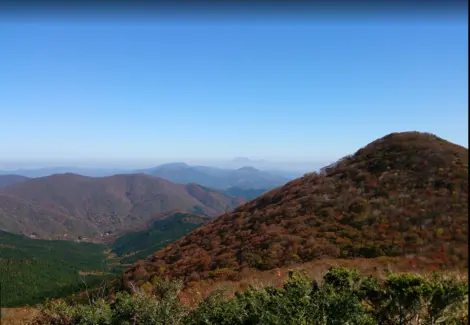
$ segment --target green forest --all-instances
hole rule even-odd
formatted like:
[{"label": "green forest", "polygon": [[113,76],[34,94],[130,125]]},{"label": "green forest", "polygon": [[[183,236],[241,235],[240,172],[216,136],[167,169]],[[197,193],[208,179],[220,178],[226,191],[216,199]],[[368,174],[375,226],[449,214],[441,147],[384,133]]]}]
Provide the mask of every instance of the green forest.
[{"label": "green forest", "polygon": [[143,259],[172,242],[182,237],[191,231],[199,227],[207,220],[201,217],[197,217],[182,213],[176,213],[170,217],[160,220],[155,221],[147,230],[132,232],[123,235],[116,240],[112,245],[112,252],[119,256],[122,256],[121,263],[126,264],[134,263],[139,260]]},{"label": "green forest", "polygon": [[[148,230],[128,233],[121,236],[110,247],[106,245],[81,242],[74,242],[62,240],[42,240],[0,231],[0,263],[1,307],[15,307],[40,303],[49,298],[63,297],[83,290],[92,288],[116,277],[125,269],[125,264],[134,262],[145,258],[152,253],[200,226],[204,219],[194,218],[188,220],[187,215],[178,213],[162,220],[154,222]],[[110,250],[118,256],[106,254]]]},{"label": "green forest", "polygon": [[34,304],[42,301],[46,298],[59,297],[75,292],[83,287],[99,282],[109,275],[109,266],[104,245],[89,243],[81,243],[59,240],[39,240],[0,231],[0,273],[1,293],[1,303],[2,307],[18,306],[28,304]]}]

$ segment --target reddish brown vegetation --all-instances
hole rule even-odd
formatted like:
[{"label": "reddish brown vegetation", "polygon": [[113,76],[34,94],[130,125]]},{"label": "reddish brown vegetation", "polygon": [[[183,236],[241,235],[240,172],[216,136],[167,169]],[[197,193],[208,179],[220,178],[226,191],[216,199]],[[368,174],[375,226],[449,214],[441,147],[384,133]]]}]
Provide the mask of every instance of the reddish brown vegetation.
[{"label": "reddish brown vegetation", "polygon": [[[225,295],[233,297],[235,292],[244,292],[250,285],[259,288],[269,286],[282,287],[284,281],[288,278],[288,274],[293,271],[298,274],[306,275],[309,279],[313,279],[320,283],[328,270],[332,267],[344,267],[357,270],[364,275],[369,275],[382,280],[386,278],[386,274],[389,270],[394,273],[407,272],[426,274],[434,270],[431,268],[427,268],[423,265],[410,265],[405,257],[380,257],[368,259],[364,258],[346,259],[342,259],[322,258],[311,262],[301,263],[292,266],[263,271],[254,269],[245,270],[241,277],[235,281],[228,279],[216,279],[210,278],[198,281],[189,281],[180,294],[181,299],[183,303],[192,306],[196,306],[203,299],[215,291],[223,291]],[[468,277],[468,272],[451,271],[442,273],[449,276],[461,279],[465,282]]]},{"label": "reddish brown vegetation", "polygon": [[10,186],[0,192],[0,229],[15,232],[34,233],[44,238],[67,235],[71,239],[77,236],[89,237],[98,236],[104,232],[117,232],[130,229],[153,220],[159,214],[175,210],[205,214],[209,216],[215,216],[232,209],[244,201],[229,197],[217,191],[201,187],[194,184],[187,185],[175,184],[165,180],[144,174],[119,175],[98,178],[88,177],[72,174],[58,174],[50,176],[32,179]]},{"label": "reddish brown vegetation", "polygon": [[155,254],[146,261],[141,261],[123,275],[124,283],[145,281],[155,274],[174,278],[181,277],[188,281],[224,277],[234,280],[251,269],[267,270],[316,260],[323,257],[342,258],[374,258],[380,256],[402,256],[409,260],[409,266],[424,265],[428,268],[466,267],[468,260],[468,149],[448,142],[433,135],[413,132],[391,134],[373,142],[355,153],[322,170],[320,174],[312,173],[290,182],[281,188],[273,190],[200,228]]}]

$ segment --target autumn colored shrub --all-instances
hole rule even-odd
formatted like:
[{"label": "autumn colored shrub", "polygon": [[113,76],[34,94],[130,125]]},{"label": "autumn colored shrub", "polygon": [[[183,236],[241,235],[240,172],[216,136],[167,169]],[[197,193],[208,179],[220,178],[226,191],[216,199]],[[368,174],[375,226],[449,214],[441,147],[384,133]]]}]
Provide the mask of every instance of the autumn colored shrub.
[{"label": "autumn colored shrub", "polygon": [[[271,191],[200,228],[192,232],[182,239],[157,252],[141,265],[148,270],[156,262],[166,264],[165,275],[171,278],[192,278],[209,279],[214,269],[230,268],[236,273],[247,267],[260,270],[269,270],[312,261],[325,257],[336,258],[369,258],[417,255],[419,259],[413,258],[418,268],[434,265],[438,270],[467,268],[468,262],[468,250],[464,245],[468,243],[468,150],[432,135],[415,132],[393,133],[369,144],[355,153],[325,168],[319,173],[308,174]],[[150,271],[145,275],[136,277],[143,283],[154,274]],[[143,273],[139,268],[133,267],[126,271],[130,276],[134,273]]]}]

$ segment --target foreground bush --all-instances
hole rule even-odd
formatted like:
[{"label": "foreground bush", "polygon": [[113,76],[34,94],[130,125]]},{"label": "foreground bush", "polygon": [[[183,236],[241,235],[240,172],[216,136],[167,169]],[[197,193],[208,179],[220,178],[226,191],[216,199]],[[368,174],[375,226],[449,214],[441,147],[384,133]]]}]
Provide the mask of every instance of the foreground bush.
[{"label": "foreground bush", "polygon": [[332,268],[325,275],[321,284],[317,284],[300,275],[290,274],[282,288],[268,287],[262,289],[250,288],[243,293],[237,293],[233,299],[226,298],[219,292],[214,293],[193,309],[186,308],[180,304],[178,297],[181,284],[177,282],[167,282],[156,279],[151,283],[147,283],[134,293],[120,292],[108,300],[98,299],[86,305],[69,304],[62,301],[49,303],[43,307],[39,316],[34,320],[34,325],[67,325],[71,324],[90,325],[138,324],[193,325],[250,325],[254,324],[279,325],[341,325],[345,324],[364,325],[380,324],[385,325],[462,325],[468,323],[468,284],[454,279],[449,279],[437,274],[427,277],[411,274],[389,274],[386,280],[381,282],[371,277],[364,277],[355,271],[343,268]]}]

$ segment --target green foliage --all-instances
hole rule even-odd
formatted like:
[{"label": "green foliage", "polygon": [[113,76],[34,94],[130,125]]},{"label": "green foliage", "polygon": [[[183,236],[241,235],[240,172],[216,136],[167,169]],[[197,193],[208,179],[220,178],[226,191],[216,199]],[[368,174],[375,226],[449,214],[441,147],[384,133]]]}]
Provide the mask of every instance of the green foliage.
[{"label": "green foliage", "polygon": [[136,324],[143,325],[177,325],[181,323],[186,314],[185,308],[180,305],[177,294],[181,288],[181,283],[176,282],[156,281],[153,285],[151,292],[147,292],[139,290],[133,294],[126,292],[118,292],[111,301],[107,302],[101,298],[87,305],[75,304],[69,304],[61,300],[47,303],[43,308],[40,315],[32,323],[38,325],[42,324],[55,325],[109,325],[113,324],[126,325]]},{"label": "green foliage", "polygon": [[112,324],[113,318],[112,320],[113,313],[109,304],[104,299],[99,299],[91,305],[81,305],[73,306],[68,304],[62,300],[57,301],[53,303],[49,302],[42,311],[41,319],[37,319],[33,321],[33,324],[63,325],[67,324],[88,325],[108,325]]},{"label": "green foliage", "polygon": [[139,260],[143,259],[174,241],[182,237],[193,230],[202,225],[202,218],[197,222],[186,222],[187,214],[181,213],[177,213],[162,220],[155,221],[148,230],[128,233],[121,236],[112,244],[112,251],[118,255],[125,256],[121,259],[121,263],[134,263]]},{"label": "green foliage", "polygon": [[420,276],[411,274],[398,274],[394,275],[390,275],[385,283],[387,289],[388,297],[385,297],[386,301],[386,307],[390,316],[394,319],[396,319],[398,324],[406,324],[411,322],[418,315],[421,310],[421,300],[424,293],[429,289],[427,286],[428,284],[426,280]]},{"label": "green foliage", "polygon": [[[57,240],[52,241],[44,240],[37,240],[0,231],[0,267],[1,299],[2,307],[12,307],[43,302],[47,298],[62,297],[84,289],[84,281],[89,287],[99,283],[109,277],[107,260],[104,252],[105,246],[91,243],[79,243]],[[106,272],[101,275],[92,275],[80,276],[79,271],[86,272]]]},{"label": "green foliage", "polygon": [[[59,298],[68,296],[86,289],[90,290],[101,286],[104,281],[110,281],[123,271],[125,266],[119,265],[119,261],[108,258],[104,252],[107,247],[105,245],[89,243],[78,243],[61,240],[39,240],[0,231],[0,282],[2,286],[1,295],[2,307],[15,307],[44,302],[48,298]],[[163,220],[156,221],[148,231],[142,231],[125,234],[117,239],[112,246],[113,252],[117,254],[121,263],[131,263],[144,258],[201,225],[204,218],[197,217],[182,213],[177,213]],[[127,254],[138,252],[128,257]],[[79,275],[83,272],[88,275]]]},{"label": "green foliage", "polygon": [[354,285],[358,283],[360,278],[360,274],[357,271],[341,267],[336,268],[332,268],[325,274],[324,279],[325,284],[332,286],[335,290],[342,291],[352,290]]},{"label": "green foliage", "polygon": [[454,279],[448,279],[438,275],[427,277],[411,274],[389,274],[386,280],[382,282],[372,277],[365,277],[355,271],[343,268],[331,268],[325,275],[321,285],[299,274],[290,273],[282,288],[268,287],[261,289],[251,287],[242,293],[237,292],[234,297],[228,297],[221,291],[214,292],[193,309],[184,307],[179,303],[178,294],[182,283],[153,278],[133,294],[126,292],[119,292],[107,302],[100,300],[86,306],[65,304],[61,301],[44,306],[34,325],[69,325],[74,324],[89,325],[140,324],[199,325],[339,325],[347,324],[356,325],[450,325],[465,324],[467,319],[464,312],[467,304],[468,284]]},{"label": "green foliage", "polygon": [[391,324],[395,325],[416,324],[460,324],[457,316],[462,314],[462,308],[466,309],[468,290],[468,283],[461,282],[450,278],[448,279],[436,274],[431,277],[425,277],[414,274],[389,274],[386,280],[383,284],[369,278],[362,283],[361,289],[364,295],[364,299],[372,309],[372,313],[378,324]]},{"label": "green foliage", "polygon": [[426,318],[430,324],[436,324],[445,320],[448,319],[450,314],[458,312],[462,302],[462,298],[466,300],[463,302],[468,302],[468,287],[466,284],[448,279],[443,278],[439,273],[435,273],[428,285],[428,287],[424,295],[427,312]]}]

